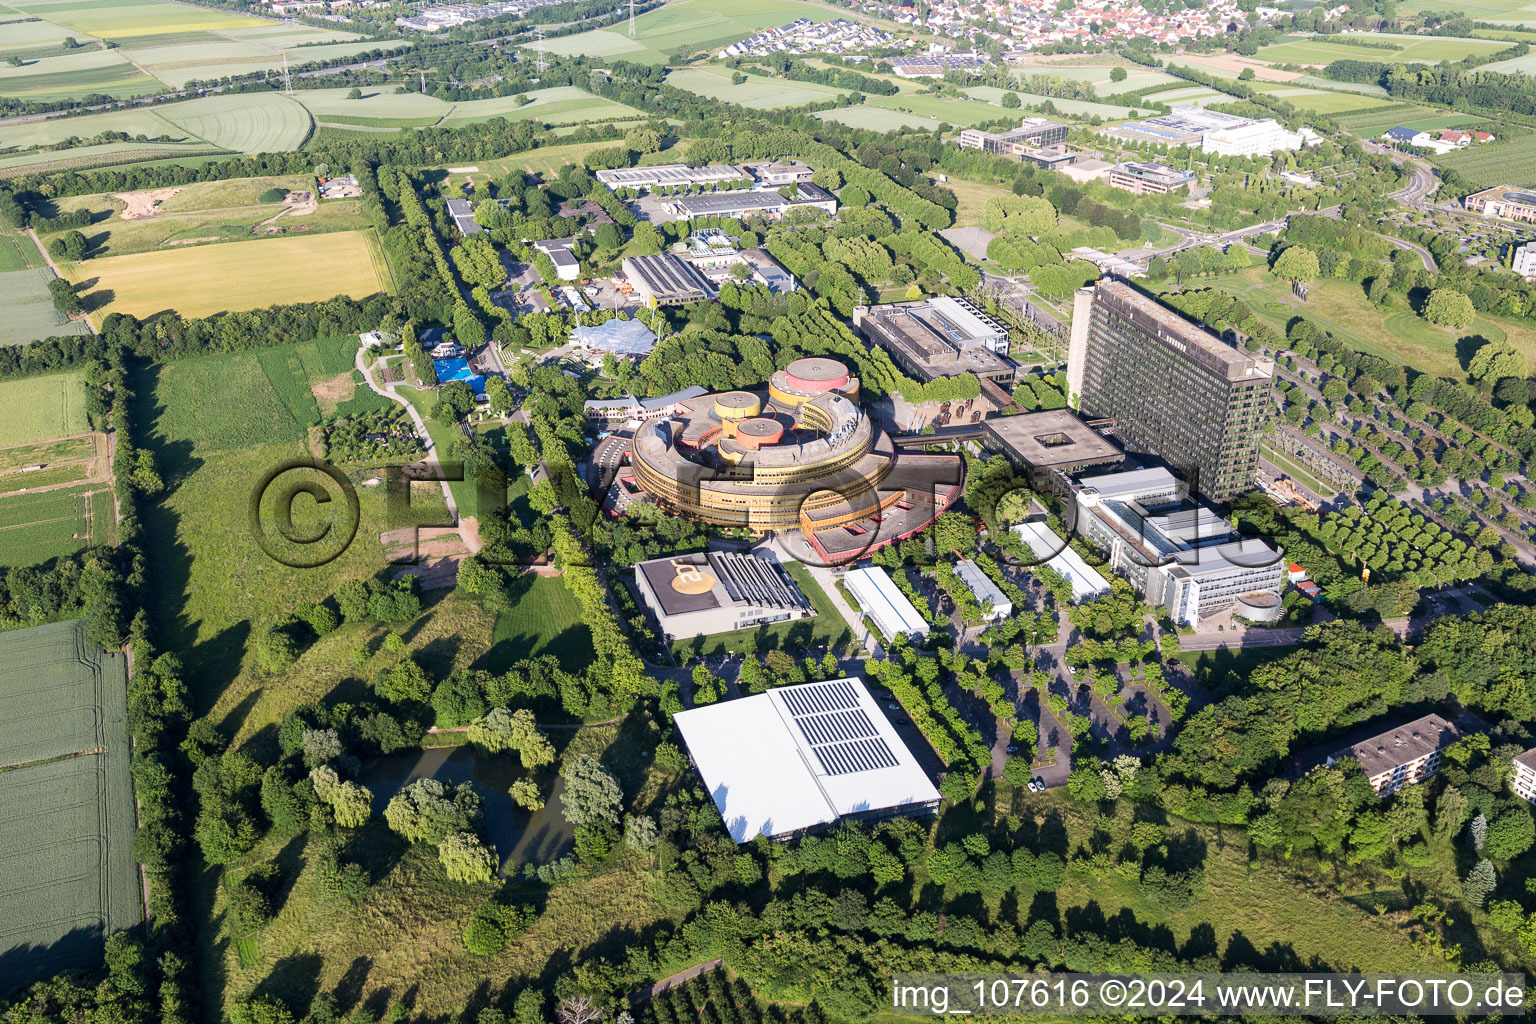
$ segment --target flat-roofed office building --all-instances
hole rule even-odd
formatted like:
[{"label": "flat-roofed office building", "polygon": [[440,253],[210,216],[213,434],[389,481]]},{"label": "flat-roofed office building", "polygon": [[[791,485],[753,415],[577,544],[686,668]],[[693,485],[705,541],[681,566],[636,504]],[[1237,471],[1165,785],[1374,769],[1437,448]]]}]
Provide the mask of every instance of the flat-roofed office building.
[{"label": "flat-roofed office building", "polygon": [[722,551],[672,556],[639,563],[634,567],[637,587],[668,640],[720,633],[813,616],[815,612],[804,593],[777,561],[752,553]]},{"label": "flat-roofed office building", "polygon": [[750,180],[750,174],[740,167],[732,165],[712,165],[693,167],[681,164],[672,164],[629,168],[601,169],[595,172],[595,178],[614,191],[620,188],[644,189],[694,185],[717,185],[721,183]]},{"label": "flat-roofed office building", "polygon": [[1066,494],[1065,481],[1086,471],[1109,472],[1123,464],[1124,454],[1110,438],[1091,427],[1069,410],[1062,409],[991,417],[982,422],[988,436],[983,441],[987,447],[1002,452],[1013,465],[1025,473],[1031,487],[1037,491]]},{"label": "flat-roofed office building", "polygon": [[1116,433],[1128,454],[1161,459],[1212,501],[1226,501],[1252,488],[1256,476],[1260,444],[1273,413],[1273,362],[1236,348],[1119,280],[1102,280],[1076,294],[1068,357],[1068,388],[1083,416],[1114,419]]},{"label": "flat-roofed office building", "polygon": [[1184,486],[1166,469],[1159,467],[1083,478],[1074,486],[1072,528],[1108,554],[1110,569],[1128,578],[1149,605],[1164,608],[1177,625],[1195,627],[1204,619],[1228,611],[1248,621],[1275,621],[1282,613],[1280,594],[1287,581],[1287,563],[1281,552],[1258,538],[1240,536],[1227,521],[1205,506],[1184,501]]},{"label": "flat-roofed office building", "polygon": [[1110,169],[1107,185],[1137,194],[1163,194],[1188,188],[1195,179],[1191,172],[1155,163],[1141,162],[1129,162]]},{"label": "flat-roofed office building", "polygon": [[967,372],[999,382],[1012,383],[1018,367],[1006,358],[1009,348],[1007,328],[963,298],[940,296],[924,301],[855,307],[853,325],[869,340],[884,347],[904,371],[923,382]]}]

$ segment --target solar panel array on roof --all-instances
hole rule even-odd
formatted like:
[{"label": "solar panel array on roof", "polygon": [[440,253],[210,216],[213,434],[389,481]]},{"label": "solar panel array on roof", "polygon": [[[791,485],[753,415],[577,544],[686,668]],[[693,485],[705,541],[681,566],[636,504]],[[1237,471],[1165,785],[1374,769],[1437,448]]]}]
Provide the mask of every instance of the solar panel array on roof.
[{"label": "solar panel array on roof", "polygon": [[813,752],[827,775],[840,775],[893,767],[899,763],[883,739],[875,738],[837,745],[813,747]]},{"label": "solar panel array on roof", "polygon": [[859,708],[857,693],[845,679],[814,686],[785,690],[782,695],[798,727],[827,776],[894,767],[898,761],[863,710]]},{"label": "solar panel array on roof", "polygon": [[851,685],[845,680],[835,680],[813,687],[796,687],[782,692],[783,699],[797,718],[803,715],[842,709],[853,709],[858,707],[858,698]]}]

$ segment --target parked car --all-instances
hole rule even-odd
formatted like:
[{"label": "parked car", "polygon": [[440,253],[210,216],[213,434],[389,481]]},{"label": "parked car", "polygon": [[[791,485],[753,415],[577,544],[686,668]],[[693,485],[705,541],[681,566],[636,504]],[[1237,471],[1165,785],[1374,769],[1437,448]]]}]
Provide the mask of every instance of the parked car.
[{"label": "parked car", "polygon": [[1015,754],[1018,750],[1018,745],[1010,744],[1006,749],[1007,754]]}]

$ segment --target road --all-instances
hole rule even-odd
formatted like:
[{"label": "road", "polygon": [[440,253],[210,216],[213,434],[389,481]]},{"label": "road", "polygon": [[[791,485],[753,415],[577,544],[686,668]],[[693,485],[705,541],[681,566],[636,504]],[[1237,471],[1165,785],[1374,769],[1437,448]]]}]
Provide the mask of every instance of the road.
[{"label": "road", "polygon": [[[393,387],[376,383],[367,362],[368,348],[359,348],[355,360],[355,365],[370,390],[404,407],[413,422],[417,433],[423,440],[426,447],[426,458],[435,467],[447,508],[453,522],[458,523],[460,519],[459,511],[444,472],[438,452],[424,421],[412,403],[396,393]],[[479,550],[478,538],[473,539],[466,533],[460,536],[472,553]]]}]

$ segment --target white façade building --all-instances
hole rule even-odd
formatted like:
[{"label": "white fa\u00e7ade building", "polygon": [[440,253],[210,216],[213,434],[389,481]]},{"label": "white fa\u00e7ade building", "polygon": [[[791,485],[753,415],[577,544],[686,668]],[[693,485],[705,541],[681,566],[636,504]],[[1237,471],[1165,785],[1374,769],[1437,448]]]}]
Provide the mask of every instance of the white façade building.
[{"label": "white fa\u00e7ade building", "polygon": [[1260,539],[1240,536],[1228,522],[1203,505],[1186,503],[1184,487],[1167,469],[1153,468],[1079,479],[1073,487],[1075,530],[1108,553],[1110,569],[1127,576],[1148,604],[1164,607],[1178,625],[1197,626],[1201,619],[1229,610],[1248,621],[1274,621],[1282,615],[1280,596],[1287,577],[1284,554]]},{"label": "white fa\u00e7ade building", "polygon": [[776,688],[765,693],[678,712],[673,720],[730,836],[741,844],[759,835],[779,840],[830,827],[842,819],[879,820],[897,816],[935,813],[941,796],[860,679],[848,678]]},{"label": "white fa\u00e7ade building", "polygon": [[928,622],[896,585],[885,570],[877,567],[851,569],[843,576],[843,582],[864,613],[870,617],[888,642],[903,634],[914,640],[926,637],[929,629]]}]

